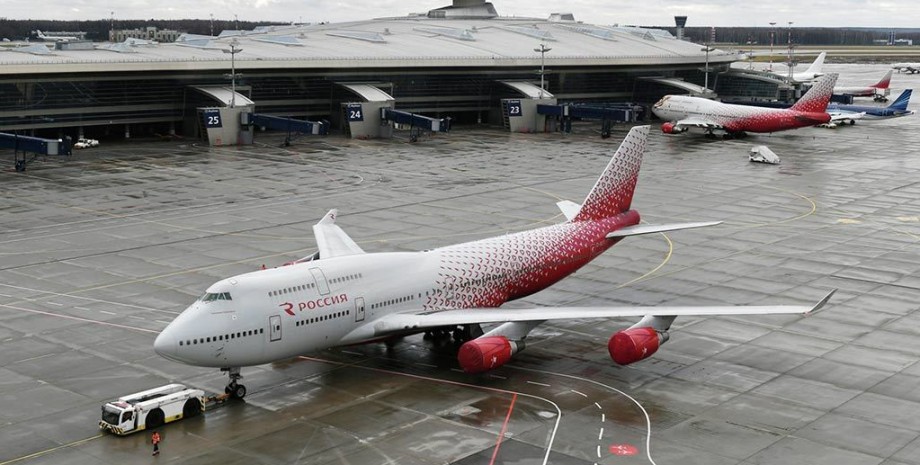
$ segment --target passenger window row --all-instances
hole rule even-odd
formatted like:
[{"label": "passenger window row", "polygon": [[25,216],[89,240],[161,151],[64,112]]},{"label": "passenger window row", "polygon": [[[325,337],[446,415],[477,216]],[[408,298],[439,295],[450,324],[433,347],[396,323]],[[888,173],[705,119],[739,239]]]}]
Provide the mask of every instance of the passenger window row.
[{"label": "passenger window row", "polygon": [[315,283],[308,283],[301,285],[296,286],[268,292],[270,297],[278,296],[289,293],[303,291],[307,289],[311,289],[315,287]]},{"label": "passenger window row", "polygon": [[300,320],[295,323],[295,326],[302,326],[332,319],[350,315],[350,310],[346,311],[338,312],[331,314],[303,320]]},{"label": "passenger window row", "polygon": [[364,276],[360,273],[356,273],[358,274],[353,274],[340,277],[334,278],[330,280],[330,283],[336,283],[348,281],[358,279],[363,277]]},{"label": "passenger window row", "polygon": [[197,338],[183,341],[179,340],[179,346],[184,346],[202,344],[221,341],[231,340],[256,335],[264,333],[264,327],[257,330],[251,330],[203,338]]},{"label": "passenger window row", "polygon": [[[414,294],[409,296],[406,296],[388,300],[370,305],[372,309],[380,308],[386,306],[393,305],[410,301],[415,298]],[[421,294],[418,294],[418,298],[421,298]]]}]

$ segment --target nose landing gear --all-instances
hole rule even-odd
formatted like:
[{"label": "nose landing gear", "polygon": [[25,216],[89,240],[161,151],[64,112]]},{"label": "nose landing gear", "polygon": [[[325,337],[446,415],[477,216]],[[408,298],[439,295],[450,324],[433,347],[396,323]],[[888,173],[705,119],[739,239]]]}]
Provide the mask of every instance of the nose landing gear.
[{"label": "nose landing gear", "polygon": [[240,367],[230,367],[226,368],[221,368],[221,371],[227,371],[230,381],[225,388],[225,393],[230,395],[232,397],[230,398],[243,399],[247,392],[246,387],[243,385],[237,382],[243,378],[240,372]]}]

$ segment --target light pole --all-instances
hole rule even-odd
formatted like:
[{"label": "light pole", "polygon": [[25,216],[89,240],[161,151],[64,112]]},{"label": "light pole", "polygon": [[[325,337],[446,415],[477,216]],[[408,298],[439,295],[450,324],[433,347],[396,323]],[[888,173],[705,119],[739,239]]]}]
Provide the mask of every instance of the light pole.
[{"label": "light pole", "polygon": [[770,22],[771,29],[770,38],[770,54],[769,71],[773,72],[772,71],[773,58],[774,48],[775,32],[775,28],[776,22]]},{"label": "light pole", "polygon": [[230,108],[235,108],[235,81],[236,77],[235,68],[235,54],[240,52],[243,50],[238,47],[239,43],[237,39],[233,38],[230,43],[230,49],[222,49],[223,52],[231,54],[231,89],[232,93],[231,98]]},{"label": "light pole", "polygon": [[789,20],[788,25],[788,56],[789,60],[788,64],[789,68],[788,75],[789,81],[793,81],[793,70],[794,66],[793,57],[793,46],[791,36],[793,22]]},{"label": "light pole", "polygon": [[540,75],[541,79],[540,86],[541,89],[540,94],[540,99],[544,98],[543,97],[543,93],[545,88],[545,82],[544,78],[545,74],[545,54],[551,50],[552,48],[546,47],[544,43],[540,43],[540,48],[535,48],[534,51],[541,53],[541,62]]},{"label": "light pole", "polygon": [[709,91],[708,85],[709,77],[709,52],[716,50],[713,48],[711,48],[708,44],[700,50],[706,52],[705,65],[705,78],[704,85],[705,93]]}]

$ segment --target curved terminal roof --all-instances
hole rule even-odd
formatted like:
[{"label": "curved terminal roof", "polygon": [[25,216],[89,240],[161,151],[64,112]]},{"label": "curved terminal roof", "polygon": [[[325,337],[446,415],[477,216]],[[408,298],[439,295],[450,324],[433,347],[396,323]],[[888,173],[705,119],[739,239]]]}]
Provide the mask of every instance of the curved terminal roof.
[{"label": "curved terminal roof", "polygon": [[[551,49],[545,56],[545,66],[572,66],[665,65],[703,63],[705,55],[700,45],[676,39],[644,29],[600,26],[571,21],[517,18],[438,19],[420,15],[330,24],[263,27],[253,31],[226,31],[218,37],[187,35],[175,43],[146,44],[126,43],[119,47],[99,45],[93,50],[50,50],[49,54],[21,53],[0,49],[0,75],[43,73],[60,73],[139,71],[188,71],[229,69],[231,41],[236,40],[241,51],[235,57],[237,69],[386,68],[435,67],[532,67],[541,65],[541,55],[533,50],[542,42]],[[727,63],[739,59],[735,52],[715,51],[708,58],[711,63]]]}]

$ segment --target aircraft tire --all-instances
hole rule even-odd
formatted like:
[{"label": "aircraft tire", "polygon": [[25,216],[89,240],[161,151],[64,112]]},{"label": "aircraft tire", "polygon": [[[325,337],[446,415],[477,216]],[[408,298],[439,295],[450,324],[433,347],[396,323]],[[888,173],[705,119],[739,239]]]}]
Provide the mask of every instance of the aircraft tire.
[{"label": "aircraft tire", "polygon": [[242,399],[247,395],[247,390],[245,386],[241,384],[238,384],[234,386],[228,386],[229,393],[232,398]]}]

